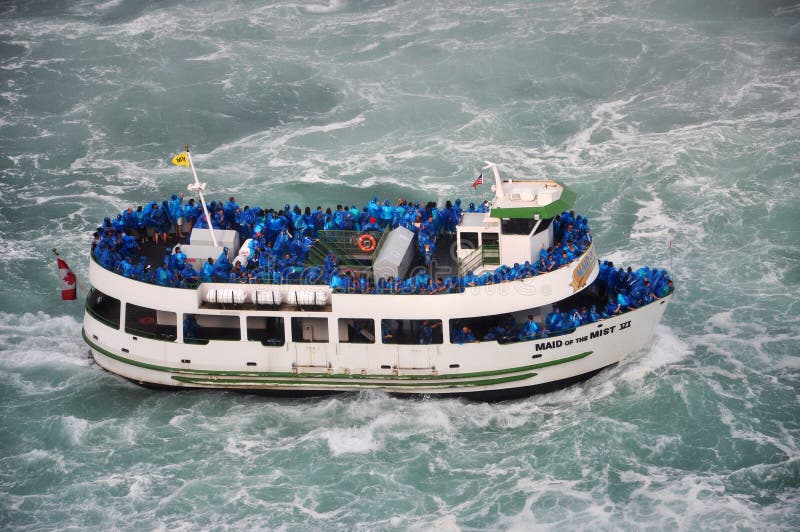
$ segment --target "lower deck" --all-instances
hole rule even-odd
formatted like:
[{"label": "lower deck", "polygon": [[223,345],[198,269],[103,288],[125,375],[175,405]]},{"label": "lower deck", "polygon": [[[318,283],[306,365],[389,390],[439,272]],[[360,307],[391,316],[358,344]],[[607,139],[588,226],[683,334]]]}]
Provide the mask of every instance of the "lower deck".
[{"label": "lower deck", "polygon": [[[389,344],[376,337],[375,343],[325,341],[320,338],[297,342],[287,339],[281,345],[261,336],[247,336],[243,339],[178,342],[139,335],[111,327],[87,313],[84,326],[84,336],[97,362],[106,369],[138,383],[162,386],[198,388],[219,388],[266,392],[311,394],[376,389],[404,395],[473,395],[477,398],[508,397],[514,389],[527,390],[523,395],[585,377],[616,363],[647,344],[668,302],[666,298],[655,304],[577,328],[560,337],[505,344],[495,341],[469,343]],[[289,330],[288,335],[305,333]]]}]

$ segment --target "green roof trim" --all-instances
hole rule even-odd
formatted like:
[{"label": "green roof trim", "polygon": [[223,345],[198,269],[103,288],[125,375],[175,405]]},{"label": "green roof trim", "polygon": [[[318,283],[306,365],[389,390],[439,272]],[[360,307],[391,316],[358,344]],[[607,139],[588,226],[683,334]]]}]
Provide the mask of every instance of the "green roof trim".
[{"label": "green roof trim", "polygon": [[547,205],[540,207],[522,207],[500,208],[492,208],[489,215],[494,218],[531,219],[538,215],[544,219],[554,217],[562,212],[570,210],[574,205],[577,194],[571,189],[565,185],[559,183],[563,190],[559,199]]}]

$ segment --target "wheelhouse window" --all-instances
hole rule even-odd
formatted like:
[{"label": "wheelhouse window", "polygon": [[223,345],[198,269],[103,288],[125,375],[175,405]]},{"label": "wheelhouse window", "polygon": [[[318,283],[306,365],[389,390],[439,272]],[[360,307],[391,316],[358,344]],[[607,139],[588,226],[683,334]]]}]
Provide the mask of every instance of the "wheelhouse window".
[{"label": "wheelhouse window", "polygon": [[294,342],[327,343],[329,340],[328,327],[328,319],[317,317],[293,317],[291,320],[292,339]]},{"label": "wheelhouse window", "polygon": [[501,219],[501,230],[504,235],[528,235],[533,229],[537,222],[537,220],[531,219],[520,219],[513,218],[509,219]]},{"label": "wheelhouse window", "polygon": [[341,343],[375,343],[375,339],[374,320],[370,319],[350,318],[341,318],[338,320],[339,328],[339,337]]},{"label": "wheelhouse window", "polygon": [[92,288],[87,296],[86,309],[91,316],[108,326],[116,329],[120,329],[120,312],[121,306],[119,300],[105,294],[96,288]]},{"label": "wheelhouse window", "polygon": [[173,312],[162,311],[129,303],[126,305],[125,328],[125,332],[134,335],[141,337],[164,341],[175,341],[177,337],[176,314]]},{"label": "wheelhouse window", "polygon": [[483,246],[499,246],[499,237],[498,233],[491,232],[482,233],[482,238],[481,238]]},{"label": "wheelhouse window", "polygon": [[247,316],[247,337],[249,341],[260,341],[263,345],[273,347],[283,346],[285,343],[284,321],[282,317],[262,316]]},{"label": "wheelhouse window", "polygon": [[537,228],[535,233],[533,234],[538,234],[546,230],[551,224],[554,218],[549,218],[542,220],[541,224]]},{"label": "wheelhouse window", "polygon": [[460,249],[465,250],[475,249],[479,247],[479,241],[477,232],[460,232]]},{"label": "wheelhouse window", "polygon": [[443,344],[442,320],[399,320],[385,319],[381,321],[381,335],[383,344],[416,345]]},{"label": "wheelhouse window", "polygon": [[199,314],[184,314],[183,329],[184,343],[205,344],[210,340],[237,341],[241,340],[240,316]]}]

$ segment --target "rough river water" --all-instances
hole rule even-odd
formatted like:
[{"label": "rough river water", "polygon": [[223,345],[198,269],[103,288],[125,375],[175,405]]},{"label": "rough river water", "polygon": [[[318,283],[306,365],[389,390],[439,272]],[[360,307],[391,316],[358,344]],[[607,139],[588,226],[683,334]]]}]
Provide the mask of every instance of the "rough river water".
[{"label": "rough river water", "polygon": [[[800,5],[791,2],[734,0],[522,1],[165,1],[139,0],[77,1],[11,0],[0,5],[0,529],[116,528],[341,530],[800,529],[800,358]],[[448,400],[402,400],[375,393],[296,401],[220,392],[162,392],[139,388],[91,364],[81,337],[82,302],[61,302],[52,248],[57,248],[85,285],[91,233],[103,217],[186,188],[190,173],[168,163],[186,142],[191,144],[201,178],[216,199],[234,195],[252,205],[326,205],[380,198],[483,200],[490,187],[470,188],[485,159],[498,163],[504,175],[519,178],[551,175],[578,191],[577,211],[589,215],[599,255],[623,263],[671,268],[677,293],[649,348],[592,380],[560,392],[495,405]]]}]

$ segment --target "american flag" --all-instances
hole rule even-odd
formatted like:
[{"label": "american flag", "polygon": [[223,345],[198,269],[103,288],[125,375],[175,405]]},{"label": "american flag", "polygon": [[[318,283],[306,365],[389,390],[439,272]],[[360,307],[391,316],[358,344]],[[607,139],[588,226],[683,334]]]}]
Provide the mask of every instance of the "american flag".
[{"label": "american flag", "polygon": [[478,185],[482,185],[483,183],[483,176],[481,172],[478,177],[475,180],[472,185],[473,188],[477,188]]}]

